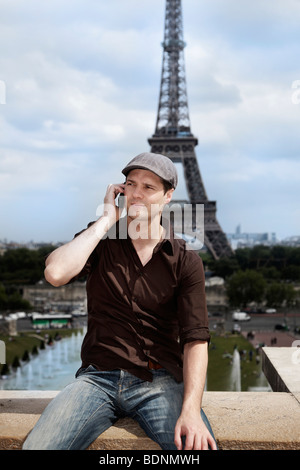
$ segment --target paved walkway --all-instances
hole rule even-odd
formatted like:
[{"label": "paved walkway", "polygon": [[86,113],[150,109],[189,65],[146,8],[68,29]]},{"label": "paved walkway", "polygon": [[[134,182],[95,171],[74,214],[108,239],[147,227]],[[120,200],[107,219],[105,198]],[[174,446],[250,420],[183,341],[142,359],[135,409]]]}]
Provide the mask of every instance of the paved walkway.
[{"label": "paved walkway", "polygon": [[258,345],[280,347],[291,347],[293,342],[297,339],[299,339],[290,332],[276,331],[257,331],[253,332],[254,336],[252,339],[247,336],[249,332],[244,332],[241,334],[248,339],[255,348]]}]

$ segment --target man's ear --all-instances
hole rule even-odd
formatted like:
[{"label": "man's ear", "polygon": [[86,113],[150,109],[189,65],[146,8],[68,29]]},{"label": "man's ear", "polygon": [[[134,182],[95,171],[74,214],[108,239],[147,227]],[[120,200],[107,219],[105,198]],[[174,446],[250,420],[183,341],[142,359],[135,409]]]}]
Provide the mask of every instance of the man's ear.
[{"label": "man's ear", "polygon": [[166,204],[167,204],[171,201],[174,190],[174,188],[173,188],[169,190],[168,190],[166,194]]}]

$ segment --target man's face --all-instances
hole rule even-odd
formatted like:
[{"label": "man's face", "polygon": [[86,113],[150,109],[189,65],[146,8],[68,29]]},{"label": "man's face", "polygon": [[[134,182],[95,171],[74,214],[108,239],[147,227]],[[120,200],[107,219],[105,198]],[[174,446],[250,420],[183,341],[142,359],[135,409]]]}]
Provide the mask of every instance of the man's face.
[{"label": "man's face", "polygon": [[169,190],[165,193],[163,183],[159,176],[148,170],[138,169],[131,170],[127,177],[125,185],[125,191],[124,193],[127,199],[127,212],[129,217],[134,218],[138,217],[144,219],[149,219],[155,215],[162,212],[164,205],[171,201],[173,189]]}]

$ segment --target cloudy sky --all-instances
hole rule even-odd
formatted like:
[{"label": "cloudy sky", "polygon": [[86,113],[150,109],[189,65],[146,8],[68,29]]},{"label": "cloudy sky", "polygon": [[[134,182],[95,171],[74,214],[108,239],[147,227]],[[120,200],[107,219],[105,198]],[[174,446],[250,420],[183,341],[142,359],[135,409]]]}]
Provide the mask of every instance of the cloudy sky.
[{"label": "cloudy sky", "polygon": [[[108,184],[122,181],[121,170],[132,156],[149,149],[148,138],[154,133],[161,71],[165,0],[53,0],[45,2],[38,0],[0,0],[0,240],[30,241],[65,241],[96,217],[97,206],[101,204]],[[182,0],[183,12],[187,84],[192,132],[198,138],[197,157],[209,200],[217,200],[217,217],[224,231],[232,233],[239,223],[244,232],[276,232],[278,239],[300,234],[299,188],[300,184],[300,28],[300,0]],[[177,197],[185,197],[185,184],[181,177]]]}]

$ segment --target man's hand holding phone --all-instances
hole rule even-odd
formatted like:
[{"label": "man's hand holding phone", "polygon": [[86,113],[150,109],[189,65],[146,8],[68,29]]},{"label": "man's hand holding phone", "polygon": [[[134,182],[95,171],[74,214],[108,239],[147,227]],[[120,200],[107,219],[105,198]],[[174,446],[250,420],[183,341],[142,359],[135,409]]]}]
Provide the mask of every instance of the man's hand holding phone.
[{"label": "man's hand holding phone", "polygon": [[[122,213],[124,206],[124,197],[125,184],[110,184],[107,189],[106,194],[104,200],[104,207],[103,216],[108,218],[108,222],[109,228],[118,221]],[[117,205],[116,199],[119,195],[119,200]],[[120,200],[121,197],[121,202]]]}]

